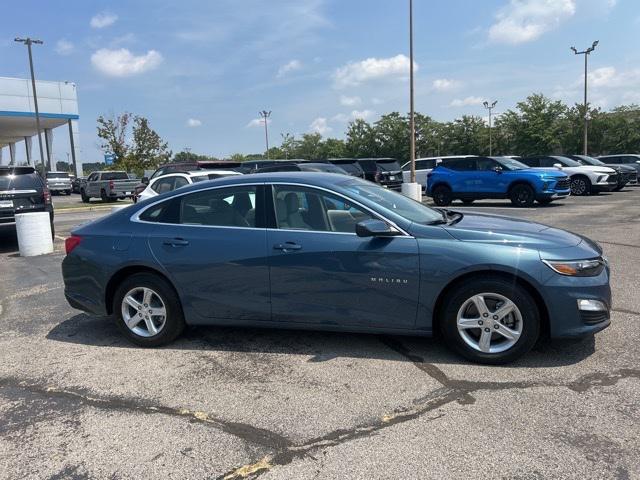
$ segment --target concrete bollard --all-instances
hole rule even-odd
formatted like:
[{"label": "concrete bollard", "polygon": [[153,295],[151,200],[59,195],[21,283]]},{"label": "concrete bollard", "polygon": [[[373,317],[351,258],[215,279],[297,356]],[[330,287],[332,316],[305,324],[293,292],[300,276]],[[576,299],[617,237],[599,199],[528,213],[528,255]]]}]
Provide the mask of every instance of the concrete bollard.
[{"label": "concrete bollard", "polygon": [[402,194],[419,202],[423,201],[422,200],[422,185],[419,183],[414,183],[406,182],[402,184]]},{"label": "concrete bollard", "polygon": [[15,214],[16,227],[20,256],[26,257],[47,254],[53,252],[53,242],[50,221],[50,216],[48,212],[35,212],[31,213]]}]

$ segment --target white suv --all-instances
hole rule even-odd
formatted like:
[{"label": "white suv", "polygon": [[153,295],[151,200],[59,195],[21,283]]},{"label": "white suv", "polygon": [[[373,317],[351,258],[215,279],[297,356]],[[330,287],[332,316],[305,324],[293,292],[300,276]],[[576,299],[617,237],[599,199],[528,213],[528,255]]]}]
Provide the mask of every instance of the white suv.
[{"label": "white suv", "polygon": [[[427,184],[427,177],[430,172],[445,159],[452,158],[461,158],[474,157],[471,155],[459,155],[455,156],[448,156],[426,157],[415,159],[416,179],[417,183],[421,184],[423,192],[426,192]],[[411,168],[410,162],[407,162],[402,165],[403,177],[403,181],[406,183],[410,182]]]},{"label": "white suv", "polygon": [[571,195],[586,195],[595,194],[604,191],[613,191],[617,186],[617,173],[611,168],[605,166],[583,165],[576,161],[567,157],[551,155],[543,155],[520,158],[517,160],[533,168],[557,168],[569,175],[571,182]]},{"label": "white suv", "polygon": [[196,182],[210,180],[226,176],[242,175],[241,173],[230,170],[198,170],[198,171],[179,173],[171,173],[155,177],[151,179],[147,187],[141,192],[136,201],[140,201],[169,192]]}]

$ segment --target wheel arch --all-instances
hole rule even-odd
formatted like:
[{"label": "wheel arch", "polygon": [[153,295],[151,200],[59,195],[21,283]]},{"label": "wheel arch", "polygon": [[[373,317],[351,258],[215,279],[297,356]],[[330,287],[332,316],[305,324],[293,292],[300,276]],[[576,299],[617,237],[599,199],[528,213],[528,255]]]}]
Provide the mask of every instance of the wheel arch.
[{"label": "wheel arch", "polygon": [[168,283],[174,291],[181,306],[182,304],[180,297],[174,284],[168,276],[158,269],[145,265],[128,265],[116,271],[109,280],[105,288],[105,307],[108,315],[113,314],[113,302],[115,293],[120,283],[130,276],[139,273],[149,273],[160,277]]},{"label": "wheel arch", "polygon": [[524,185],[529,187],[534,190],[534,194],[536,192],[536,188],[534,184],[528,180],[519,179],[512,181],[509,185],[507,189],[507,194],[510,194],[513,189],[514,188],[519,185]]},{"label": "wheel arch", "polygon": [[440,330],[440,320],[445,298],[450,291],[465,282],[475,279],[499,278],[516,283],[527,291],[532,297],[536,303],[540,314],[541,326],[541,336],[548,337],[550,330],[550,321],[548,308],[541,294],[531,281],[519,275],[500,270],[490,269],[483,269],[463,273],[450,280],[439,292],[432,311],[432,331],[435,336]]}]

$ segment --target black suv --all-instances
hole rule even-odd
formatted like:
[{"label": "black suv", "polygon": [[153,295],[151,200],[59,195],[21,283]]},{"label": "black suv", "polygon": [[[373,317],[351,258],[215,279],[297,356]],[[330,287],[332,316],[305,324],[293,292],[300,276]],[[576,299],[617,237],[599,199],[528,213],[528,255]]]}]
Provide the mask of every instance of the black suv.
[{"label": "black suv", "polygon": [[347,175],[347,172],[343,169],[330,163],[319,163],[306,162],[302,163],[280,163],[273,165],[259,168],[252,173],[284,172],[298,171],[311,172],[318,172],[333,173]]},{"label": "black suv", "polygon": [[34,212],[49,212],[52,232],[53,234],[53,225],[54,211],[49,190],[42,178],[33,167],[23,167],[1,166],[0,171],[0,228],[6,228],[15,229],[15,214]]},{"label": "black suv", "polygon": [[356,160],[364,171],[366,179],[379,184],[387,188],[398,191],[402,189],[403,178],[401,167],[396,159],[390,158],[361,158]]},{"label": "black suv", "polygon": [[357,159],[349,158],[331,158],[327,161],[341,168],[346,171],[348,175],[357,177],[365,179],[365,174],[363,169],[359,164]]}]

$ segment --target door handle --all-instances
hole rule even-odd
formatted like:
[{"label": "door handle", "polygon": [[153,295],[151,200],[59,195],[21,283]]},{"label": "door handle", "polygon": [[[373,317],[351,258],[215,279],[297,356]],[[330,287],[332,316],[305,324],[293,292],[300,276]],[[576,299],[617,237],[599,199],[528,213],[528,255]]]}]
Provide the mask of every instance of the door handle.
[{"label": "door handle", "polygon": [[289,251],[300,250],[302,249],[302,246],[293,242],[286,242],[283,244],[275,244],[273,248],[276,250],[281,250],[285,252]]},{"label": "door handle", "polygon": [[189,241],[186,240],[181,238],[174,238],[169,240],[165,240],[162,245],[166,245],[176,247],[181,246],[185,246],[189,245]]}]

